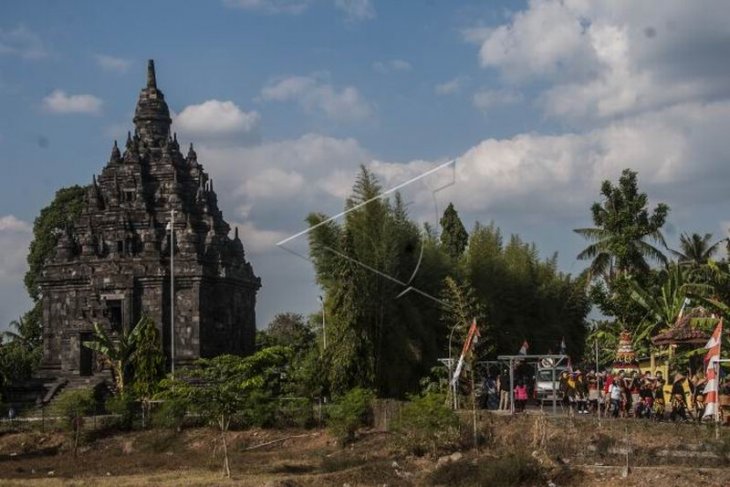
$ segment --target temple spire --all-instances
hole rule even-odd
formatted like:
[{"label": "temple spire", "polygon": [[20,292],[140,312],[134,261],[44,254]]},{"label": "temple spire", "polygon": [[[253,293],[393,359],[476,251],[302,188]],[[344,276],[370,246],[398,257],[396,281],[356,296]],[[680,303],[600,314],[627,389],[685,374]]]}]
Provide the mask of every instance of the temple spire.
[{"label": "temple spire", "polygon": [[156,81],[156,77],[154,64],[154,60],[148,60],[147,77],[147,88],[152,88],[157,89]]},{"label": "temple spire", "polygon": [[170,130],[171,120],[168,107],[165,101],[163,93],[157,87],[155,69],[153,60],[149,60],[147,74],[147,83],[140,93],[133,121],[135,125],[135,132],[147,148],[161,148],[170,138]]}]

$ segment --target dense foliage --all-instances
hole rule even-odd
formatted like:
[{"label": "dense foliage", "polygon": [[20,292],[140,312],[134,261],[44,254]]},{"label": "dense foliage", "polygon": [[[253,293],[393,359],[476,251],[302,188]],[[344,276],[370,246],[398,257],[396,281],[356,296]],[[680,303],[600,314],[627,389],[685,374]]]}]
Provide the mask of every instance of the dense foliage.
[{"label": "dense foliage", "polygon": [[[310,214],[310,251],[319,284],[323,288],[328,325],[328,349],[323,351],[322,366],[327,387],[331,393],[340,393],[356,386],[375,389],[380,397],[400,397],[417,389],[419,379],[427,375],[440,357],[448,356],[447,340],[453,332],[452,346],[457,354],[469,324],[476,317],[483,338],[478,353],[481,359],[492,353],[515,353],[526,339],[542,352],[556,351],[563,336],[574,354],[580,354],[585,334],[585,318],[589,310],[584,281],[558,272],[556,256],[542,261],[536,248],[513,235],[505,245],[500,230],[494,225],[476,225],[471,235],[467,234],[453,204],[448,206],[441,221],[441,238],[428,226],[422,233],[409,217],[398,194],[391,200],[382,197],[378,180],[363,167],[345,207],[350,210],[341,223],[330,221],[322,214]],[[433,300],[412,289],[407,292],[409,284],[437,299]]]}]

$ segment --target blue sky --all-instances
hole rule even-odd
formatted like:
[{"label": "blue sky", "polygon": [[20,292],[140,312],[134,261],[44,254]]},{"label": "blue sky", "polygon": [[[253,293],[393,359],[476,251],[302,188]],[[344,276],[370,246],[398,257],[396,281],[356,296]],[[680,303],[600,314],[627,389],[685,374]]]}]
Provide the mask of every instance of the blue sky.
[{"label": "blue sky", "polygon": [[[200,160],[214,179],[226,220],[241,227],[246,253],[264,282],[259,301],[259,327],[279,311],[311,312],[318,306],[310,265],[274,247],[275,242],[301,229],[308,211],[339,212],[359,164],[369,165],[387,186],[397,184],[451,157],[458,157],[455,187],[439,195],[441,209],[452,199],[468,224],[491,221],[536,243],[545,256],[559,251],[561,268],[576,273],[584,267],[573,258],[584,243],[570,229],[590,224],[588,209],[604,178],[616,179],[625,166],[638,170],[640,183],[654,201],[667,201],[673,209],[665,232],[673,243],[681,231],[713,232],[717,238],[727,236],[729,163],[726,131],[730,117],[730,8],[723,2],[611,2],[610,6],[577,1],[485,2],[342,0],[226,0],[202,2],[7,1],[0,5],[0,167],[5,175],[0,184],[0,327],[29,307],[21,284],[31,222],[60,186],[88,183],[103,167],[114,139],[125,139],[149,57],[156,60],[158,84],[167,97],[181,142],[195,141]],[[424,186],[408,189],[412,215],[423,222],[437,219]]]}]

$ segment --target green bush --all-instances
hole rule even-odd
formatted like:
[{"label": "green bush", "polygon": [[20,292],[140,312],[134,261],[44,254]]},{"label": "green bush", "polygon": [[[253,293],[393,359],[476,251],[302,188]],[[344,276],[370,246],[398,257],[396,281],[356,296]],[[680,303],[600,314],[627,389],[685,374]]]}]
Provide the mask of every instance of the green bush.
[{"label": "green bush", "polygon": [[53,404],[52,408],[54,413],[58,416],[62,417],[68,427],[74,430],[84,416],[94,413],[96,405],[94,398],[94,393],[92,389],[86,388],[84,389],[75,389],[62,391]]},{"label": "green bush", "polygon": [[133,424],[135,417],[137,406],[135,399],[129,394],[120,394],[122,395],[112,396],[108,398],[105,404],[105,407],[108,413],[118,416],[114,420],[114,425],[122,430],[128,430],[132,429]]},{"label": "green bush", "polygon": [[174,399],[166,399],[161,405],[152,415],[151,419],[153,426],[160,428],[180,430],[182,427],[189,405],[187,400],[176,398]]},{"label": "green bush", "polygon": [[373,420],[372,403],[375,398],[374,392],[358,387],[351,390],[343,396],[337,399],[330,409],[328,423],[331,431],[337,438],[343,444],[354,440],[357,429],[361,427],[371,425]]},{"label": "green bush", "polygon": [[395,424],[395,431],[399,433],[399,437],[403,446],[410,452],[420,456],[426,453],[435,453],[440,450],[452,450],[458,446],[459,438],[459,421],[457,416],[446,404],[446,395],[436,392],[427,392],[419,396],[411,396],[409,402],[402,408],[399,420]]},{"label": "green bush", "polygon": [[277,426],[282,427],[289,427],[293,426],[307,428],[313,426],[314,422],[313,408],[310,400],[306,398],[287,398],[279,401],[278,416],[276,422]]},{"label": "green bush", "polygon": [[271,427],[276,423],[276,419],[278,404],[278,400],[272,397],[268,392],[256,391],[252,391],[246,398],[238,412],[233,415],[232,423],[239,427],[249,427],[253,426],[260,427]]}]

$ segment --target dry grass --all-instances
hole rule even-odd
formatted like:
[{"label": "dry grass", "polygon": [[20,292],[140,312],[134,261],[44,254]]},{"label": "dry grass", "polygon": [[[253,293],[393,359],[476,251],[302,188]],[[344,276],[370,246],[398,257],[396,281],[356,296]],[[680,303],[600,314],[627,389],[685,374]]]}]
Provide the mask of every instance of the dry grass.
[{"label": "dry grass", "polygon": [[[715,443],[713,429],[698,425],[604,420],[599,430],[596,419],[526,415],[514,417],[484,415],[480,430],[486,440],[478,452],[466,449],[461,460],[438,471],[435,458],[416,458],[399,449],[392,435],[374,431],[364,432],[354,444],[342,449],[327,432],[314,430],[251,430],[230,432],[229,441],[233,479],[222,478],[222,464],[217,431],[206,428],[187,429],[180,433],[164,430],[155,430],[119,434],[96,439],[82,446],[78,459],[74,459],[69,447],[69,437],[62,433],[21,432],[0,434],[0,485],[28,487],[32,485],[187,486],[226,485],[288,487],[341,486],[346,483],[354,486],[460,484],[454,479],[463,478],[469,486],[468,473],[475,486],[482,483],[483,477],[496,475],[508,481],[511,471],[525,469],[508,484],[552,480],[562,487],[571,486],[642,485],[690,485],[698,483],[727,487],[730,483],[730,469],[707,469],[721,464],[717,455],[730,454],[730,430],[723,430],[723,440]],[[700,452],[704,457],[667,458],[655,456],[659,449],[686,452]],[[630,447],[632,472],[626,480],[621,477],[626,456],[615,451]],[[297,436],[252,450],[247,449],[290,436]]]}]

